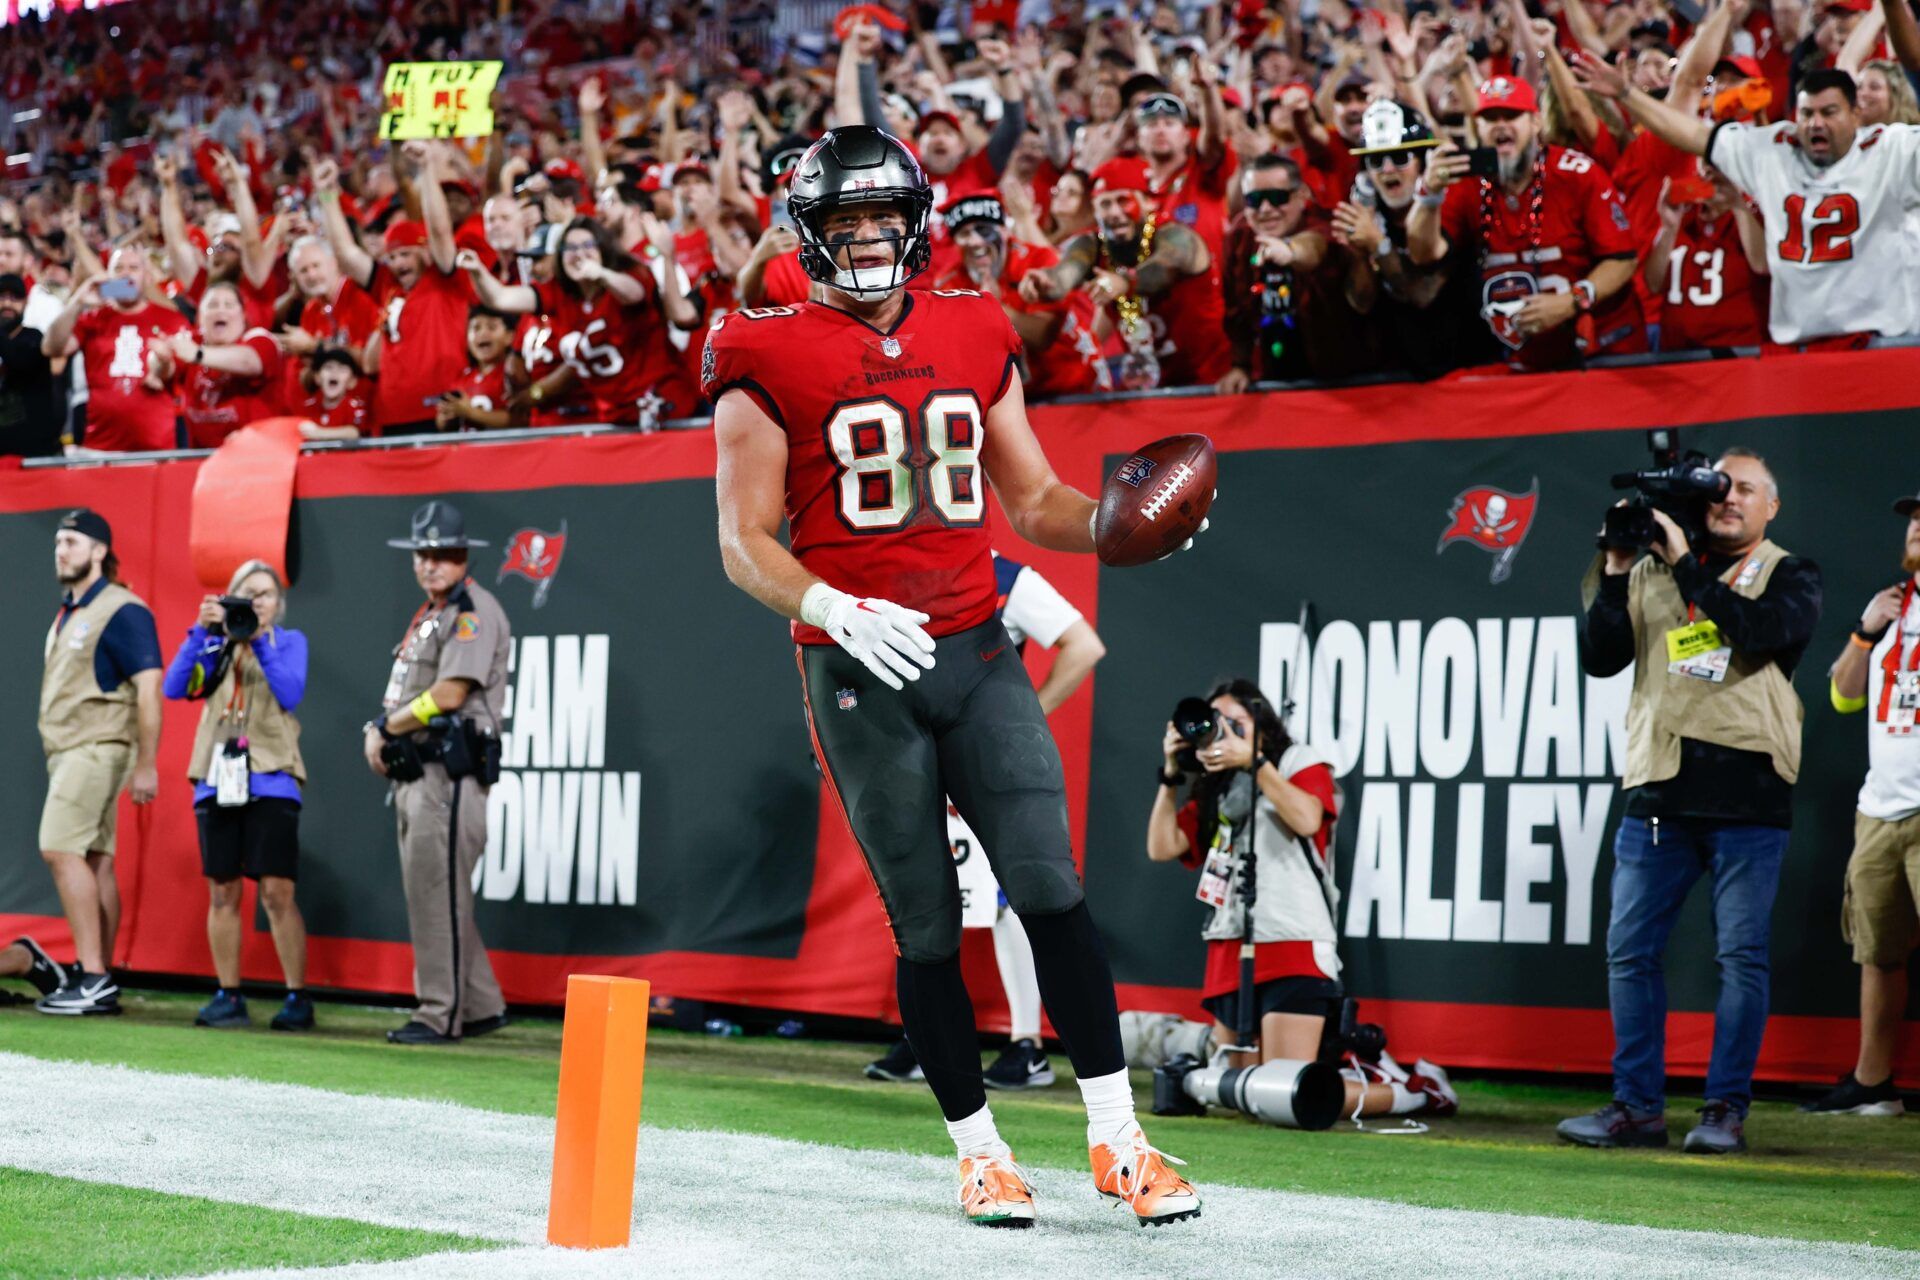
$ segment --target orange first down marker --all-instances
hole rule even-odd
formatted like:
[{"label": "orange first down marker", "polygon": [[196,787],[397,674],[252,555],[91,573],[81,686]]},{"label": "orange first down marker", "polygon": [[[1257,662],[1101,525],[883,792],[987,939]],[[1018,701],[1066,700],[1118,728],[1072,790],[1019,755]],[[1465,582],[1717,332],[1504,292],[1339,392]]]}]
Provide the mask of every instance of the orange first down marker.
[{"label": "orange first down marker", "polygon": [[550,1244],[578,1248],[608,1248],[628,1245],[630,1238],[650,987],[647,981],[605,976],[571,975],[568,981],[558,1095],[548,1235]]}]

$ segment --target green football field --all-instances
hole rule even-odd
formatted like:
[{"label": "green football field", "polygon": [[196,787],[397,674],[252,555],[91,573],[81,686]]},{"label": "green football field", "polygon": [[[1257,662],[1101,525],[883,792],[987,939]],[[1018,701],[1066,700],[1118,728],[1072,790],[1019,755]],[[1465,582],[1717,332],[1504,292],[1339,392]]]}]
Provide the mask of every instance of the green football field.
[{"label": "green football field", "polygon": [[[1354,1198],[1409,1206],[1874,1246],[1915,1253],[1884,1256],[1894,1273],[1920,1272],[1920,1121],[1803,1116],[1786,1103],[1759,1103],[1747,1123],[1751,1155],[1717,1160],[1669,1152],[1589,1152],[1556,1142],[1554,1121],[1605,1101],[1593,1091],[1459,1078],[1462,1113],[1421,1136],[1289,1132],[1225,1116],[1146,1120],[1155,1144],[1181,1157],[1201,1190],[1231,1187]],[[315,1088],[351,1108],[355,1098],[433,1100],[504,1117],[552,1117],[560,1024],[527,1018],[502,1033],[452,1049],[395,1049],[379,1036],[401,1019],[392,1011],[323,1004],[318,1033],[211,1032],[191,1025],[198,998],[130,991],[122,1018],[75,1020],[40,1017],[21,1005],[0,1012],[1,1075],[81,1071],[53,1063],[138,1068],[133,1097],[196,1077]],[[110,1145],[97,1176],[56,1173],[66,1155],[17,1136],[0,1145],[0,1277],[161,1276],[370,1262],[502,1247],[500,1237],[379,1212],[321,1213],[179,1192],[162,1179],[120,1178]],[[878,1045],[814,1040],[729,1039],[656,1031],[649,1038],[642,1129],[643,1155],[652,1131],[715,1131],[867,1151],[951,1155],[936,1107],[924,1086],[875,1085],[859,1075]],[[1000,1129],[1025,1164],[1058,1171],[1085,1169],[1084,1116],[1061,1055],[1053,1055],[1063,1080],[1048,1089],[991,1098]],[[170,1133],[128,1131],[125,1142],[165,1145]],[[1070,1174],[1053,1173],[1042,1185],[1079,1195]],[[249,1135],[194,1134],[245,1149]],[[1678,1098],[1669,1119],[1682,1131],[1691,1118]],[[1144,1114],[1149,1080],[1136,1073],[1137,1094]],[[948,1209],[945,1188],[935,1189],[933,1210]]]}]

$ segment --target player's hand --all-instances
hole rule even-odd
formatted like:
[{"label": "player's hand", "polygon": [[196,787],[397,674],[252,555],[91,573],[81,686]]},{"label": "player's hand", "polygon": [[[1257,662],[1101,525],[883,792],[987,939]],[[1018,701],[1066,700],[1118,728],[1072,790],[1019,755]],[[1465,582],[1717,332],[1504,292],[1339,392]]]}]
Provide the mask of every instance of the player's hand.
[{"label": "player's hand", "polygon": [[151,803],[157,796],[159,779],[156,765],[152,764],[136,765],[132,774],[129,787],[130,798],[137,806]]},{"label": "player's hand", "polygon": [[[1180,546],[1157,559],[1163,560],[1181,552],[1188,551],[1192,549],[1198,536],[1205,533],[1210,528],[1210,517],[1203,517],[1202,523],[1195,531],[1194,535],[1183,542]],[[1217,499],[1217,488],[1213,493],[1210,503]]]},{"label": "player's hand", "polygon": [[1429,192],[1437,194],[1446,190],[1467,174],[1470,161],[1469,156],[1449,141],[1429,150],[1422,181]]},{"label": "player's hand", "polygon": [[1869,602],[1861,617],[1860,631],[1869,634],[1880,632],[1895,622],[1900,615],[1903,596],[1903,586],[1895,585],[1875,594]]},{"label": "player's hand", "polygon": [[363,738],[363,754],[371,771],[376,775],[384,778],[388,776],[387,766],[381,756],[382,738],[374,729],[368,729]]},{"label": "player's hand", "polygon": [[802,603],[802,619],[820,628],[885,684],[896,690],[904,689],[904,681],[917,681],[923,669],[933,668],[935,643],[920,625],[930,620],[929,616],[878,598],[860,599],[818,583],[809,589]]}]

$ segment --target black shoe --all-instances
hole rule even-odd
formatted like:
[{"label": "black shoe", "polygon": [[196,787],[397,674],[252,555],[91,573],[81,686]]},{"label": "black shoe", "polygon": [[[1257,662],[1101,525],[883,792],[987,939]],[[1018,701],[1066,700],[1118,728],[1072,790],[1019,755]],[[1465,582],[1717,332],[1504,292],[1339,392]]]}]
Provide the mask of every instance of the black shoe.
[{"label": "black shoe", "polygon": [[1664,1147],[1669,1144],[1663,1112],[1637,1112],[1623,1102],[1614,1100],[1590,1114],[1562,1121],[1557,1127],[1558,1136],[1579,1145],[1596,1148],[1645,1147]]},{"label": "black shoe", "polygon": [[219,1029],[238,1029],[252,1026],[252,1022],[243,996],[221,989],[216,992],[216,996],[199,1010],[194,1025]]},{"label": "black shoe", "polygon": [[1835,1087],[1819,1099],[1802,1105],[1799,1110],[1803,1112],[1827,1114],[1847,1114],[1878,1117],[1896,1117],[1904,1114],[1905,1108],[1901,1095],[1894,1087],[1891,1077],[1877,1085],[1863,1086],[1849,1073],[1840,1077]]},{"label": "black shoe", "polygon": [[27,951],[31,959],[31,967],[23,977],[36,988],[42,997],[50,996],[62,986],[67,976],[67,970],[51,958],[32,937],[21,936],[12,942]]},{"label": "black shoe", "polygon": [[1010,1090],[1046,1087],[1055,1083],[1055,1076],[1046,1057],[1034,1040],[1022,1039],[1011,1043],[985,1072],[983,1079],[986,1086],[993,1089]]},{"label": "black shoe", "polygon": [[303,992],[289,992],[283,1004],[270,1021],[270,1029],[280,1031],[308,1031],[315,1026],[314,1006],[310,998]]},{"label": "black shoe", "polygon": [[425,1024],[417,1021],[409,1021],[405,1026],[386,1032],[386,1038],[390,1043],[406,1045],[449,1045],[459,1043],[458,1038],[443,1034],[435,1031]]},{"label": "black shoe", "polygon": [[908,1041],[902,1038],[881,1058],[866,1065],[864,1075],[869,1079],[899,1083],[907,1083],[924,1080],[924,1074]]},{"label": "black shoe", "polygon": [[42,1013],[66,1016],[91,1016],[120,1014],[121,1010],[118,1000],[119,989],[109,974],[91,974],[70,972],[61,987],[36,1002],[36,1009]]},{"label": "black shoe", "polygon": [[469,1039],[491,1033],[512,1025],[510,1017],[504,1012],[495,1016],[462,1022],[462,1038]]}]

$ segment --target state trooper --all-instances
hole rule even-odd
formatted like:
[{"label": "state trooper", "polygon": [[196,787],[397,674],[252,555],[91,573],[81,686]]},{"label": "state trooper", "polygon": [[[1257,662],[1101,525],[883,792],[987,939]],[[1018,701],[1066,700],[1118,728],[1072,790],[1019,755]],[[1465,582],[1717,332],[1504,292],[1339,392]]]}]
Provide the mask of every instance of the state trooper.
[{"label": "state trooper", "polygon": [[499,774],[499,735],[508,669],[510,624],[497,599],[468,576],[468,549],[488,544],[466,537],[462,514],[449,503],[435,499],[413,512],[410,538],[388,540],[388,546],[411,550],[415,577],[427,596],[396,647],[380,715],[365,725],[364,750],[370,769],[391,782],[414,959],[417,1008],[410,1022],[386,1034],[396,1044],[449,1044],[507,1026],[504,1001],[474,919],[472,876],[486,843],[487,790]]}]

